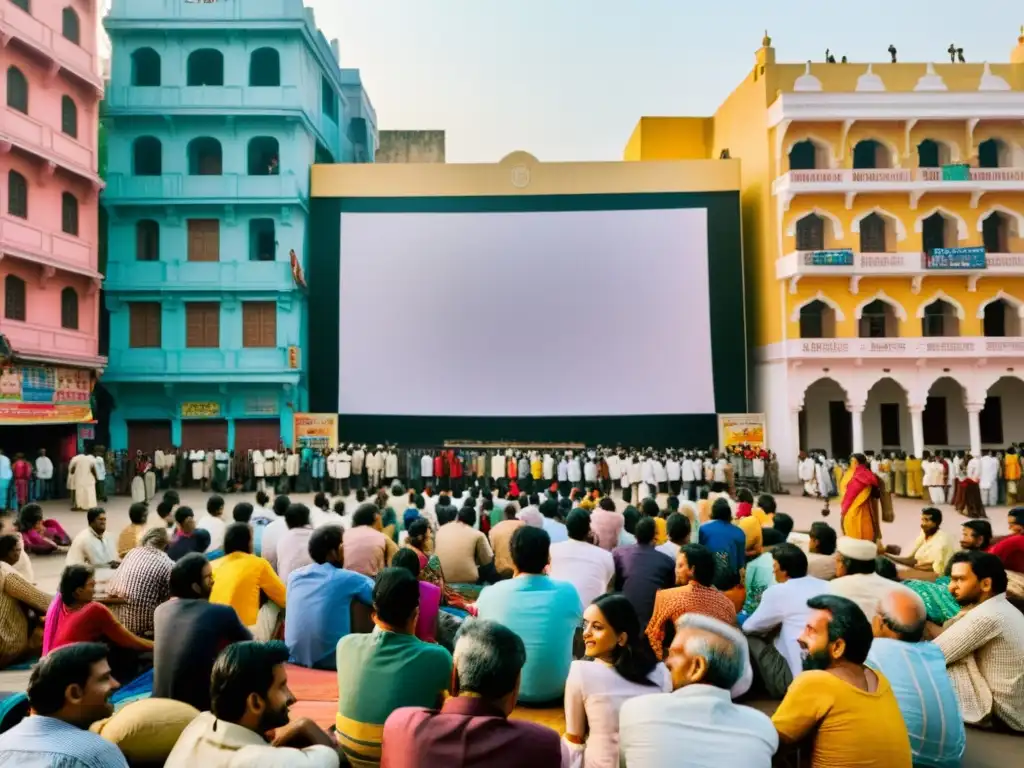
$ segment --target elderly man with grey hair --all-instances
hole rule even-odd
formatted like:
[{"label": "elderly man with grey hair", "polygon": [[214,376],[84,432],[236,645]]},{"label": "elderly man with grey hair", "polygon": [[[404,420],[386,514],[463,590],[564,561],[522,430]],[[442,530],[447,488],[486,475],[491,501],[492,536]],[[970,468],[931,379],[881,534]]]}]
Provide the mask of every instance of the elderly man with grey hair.
[{"label": "elderly man with grey hair", "polygon": [[383,732],[381,768],[434,768],[438,766],[461,766],[465,768],[516,768],[523,765],[568,768],[569,756],[556,732],[543,726],[509,718],[516,705],[526,652],[523,642],[516,633],[496,621],[468,618],[457,635],[454,649],[451,694],[439,710],[411,707],[397,709],[387,719]]},{"label": "elderly man with grey hair", "polygon": [[883,596],[872,619],[873,640],[866,662],[867,666],[883,674],[892,687],[909,735],[914,765],[938,768],[954,768],[960,765],[966,744],[966,734],[956,694],[946,668],[945,656],[936,644],[923,640],[927,617],[924,603],[917,594],[895,591]]},{"label": "elderly man with grey hair", "polygon": [[719,768],[723,765],[741,765],[745,768],[769,768],[778,746],[778,737],[770,719],[758,710],[732,703],[730,691],[741,679],[749,666],[746,639],[739,630],[719,620],[699,614],[687,613],[676,622],[676,632],[665,662],[671,672],[674,693],[640,696],[624,702],[619,716],[620,754],[624,765],[630,768],[673,768],[680,764],[680,756],[685,755],[687,768]]},{"label": "elderly man with grey hair", "polygon": [[128,630],[141,637],[153,638],[154,612],[156,607],[170,598],[170,575],[174,564],[166,552],[169,541],[168,529],[160,527],[146,531],[138,547],[130,550],[108,584],[108,592],[115,615]]}]

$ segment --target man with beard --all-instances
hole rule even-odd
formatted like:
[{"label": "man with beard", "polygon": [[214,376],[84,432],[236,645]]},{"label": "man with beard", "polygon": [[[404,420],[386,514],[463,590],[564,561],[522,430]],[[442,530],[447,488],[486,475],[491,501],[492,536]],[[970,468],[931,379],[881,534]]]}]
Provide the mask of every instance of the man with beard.
[{"label": "man with beard", "polygon": [[[211,696],[211,711],[201,713],[182,733],[165,764],[166,768],[316,768],[338,768],[340,759],[332,738],[309,719],[302,718],[289,722],[289,708],[297,701],[288,687],[286,668],[288,649],[280,642],[261,643],[249,641],[231,645],[222,652],[214,666],[210,682]],[[276,729],[273,743],[266,742],[265,734]]]},{"label": "man with beard", "polygon": [[814,768],[851,768],[867,765],[883,765],[887,768],[912,768],[912,756],[909,739],[894,692],[885,676],[865,666],[872,641],[872,627],[862,610],[851,600],[835,595],[819,595],[808,600],[807,604],[812,610],[804,630],[797,642],[801,650],[804,671],[796,677],[772,719],[783,745],[797,745],[810,740],[811,764]]},{"label": "man with beard", "polygon": [[225,646],[235,642],[251,640],[250,632],[242,625],[237,613],[230,605],[210,604],[209,599],[213,583],[211,565],[202,554],[191,553],[176,562],[170,573],[171,600],[158,606],[153,616],[155,644],[153,696],[159,698],[173,699],[189,704],[202,712],[210,709],[210,676],[217,655]]}]

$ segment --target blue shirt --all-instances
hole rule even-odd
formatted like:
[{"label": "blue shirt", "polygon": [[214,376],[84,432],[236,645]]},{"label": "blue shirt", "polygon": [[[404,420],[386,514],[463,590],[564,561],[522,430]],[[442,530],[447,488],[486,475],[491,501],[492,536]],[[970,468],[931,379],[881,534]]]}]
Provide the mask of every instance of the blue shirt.
[{"label": "blue shirt", "polygon": [[521,674],[520,700],[527,703],[551,702],[562,697],[572,658],[572,647],[574,634],[581,621],[583,608],[576,588],[571,583],[553,580],[545,575],[524,575],[484,588],[476,602],[479,618],[497,621],[517,633],[523,641],[526,651],[526,663]]},{"label": "blue shirt", "polygon": [[351,630],[350,612],[352,600],[356,599],[367,605],[372,605],[373,580],[362,574],[328,564],[313,564],[294,570],[289,576],[287,584],[288,613],[285,625],[285,639],[291,661],[307,668],[336,669],[336,647],[340,639],[348,635]]},{"label": "blue shirt", "polygon": [[909,735],[915,768],[923,766],[930,768],[958,768],[965,750],[966,740],[965,730],[957,698],[947,671],[944,653],[932,642],[913,643],[884,638],[875,638],[872,642],[866,664],[883,674],[888,680],[894,692]]},{"label": "blue shirt", "polygon": [[111,742],[102,737],[52,717],[32,715],[0,736],[0,765],[4,768],[96,768],[128,768],[128,763],[119,749]]},{"label": "blue shirt", "polygon": [[551,545],[569,540],[566,525],[552,518],[543,517],[543,529],[548,533]]},{"label": "blue shirt", "polygon": [[733,524],[718,520],[712,520],[701,525],[698,533],[699,543],[710,549],[713,553],[719,554],[727,559],[729,567],[734,571],[739,571],[745,564],[746,537],[742,530]]}]

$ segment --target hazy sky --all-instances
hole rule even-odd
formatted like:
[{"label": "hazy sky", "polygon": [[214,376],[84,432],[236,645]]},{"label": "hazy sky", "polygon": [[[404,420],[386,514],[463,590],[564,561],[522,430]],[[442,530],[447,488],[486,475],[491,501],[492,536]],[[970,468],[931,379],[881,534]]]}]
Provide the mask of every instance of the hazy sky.
[{"label": "hazy sky", "polygon": [[950,41],[964,48],[968,61],[1007,61],[1024,18],[1022,0],[760,0],[714,0],[705,4],[684,0],[308,0],[326,37],[340,39],[343,66],[360,68],[378,115],[380,129],[446,129],[449,161],[496,161],[514,149],[524,149],[544,160],[618,160],[637,119],[644,115],[709,115],[749,70],[766,26],[781,61],[822,60],[826,46],[853,61],[886,61],[889,43],[895,44],[903,61],[942,61]]}]

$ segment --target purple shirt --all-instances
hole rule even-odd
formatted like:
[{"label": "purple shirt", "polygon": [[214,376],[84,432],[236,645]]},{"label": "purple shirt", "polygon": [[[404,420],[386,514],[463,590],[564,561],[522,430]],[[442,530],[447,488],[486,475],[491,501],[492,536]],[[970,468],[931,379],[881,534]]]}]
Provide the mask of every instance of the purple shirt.
[{"label": "purple shirt", "polygon": [[636,544],[617,548],[612,552],[615,565],[615,589],[623,593],[636,609],[641,627],[646,627],[651,618],[657,590],[673,587],[675,583],[675,563],[671,557],[655,549],[653,545]]},{"label": "purple shirt", "polygon": [[441,590],[437,585],[420,580],[419,585],[419,613],[415,633],[420,640],[431,643],[435,642],[437,616],[440,608]]},{"label": "purple shirt", "polygon": [[597,545],[603,549],[610,552],[618,545],[620,534],[624,527],[624,519],[621,513],[597,508],[590,513],[592,533],[597,537]]}]

